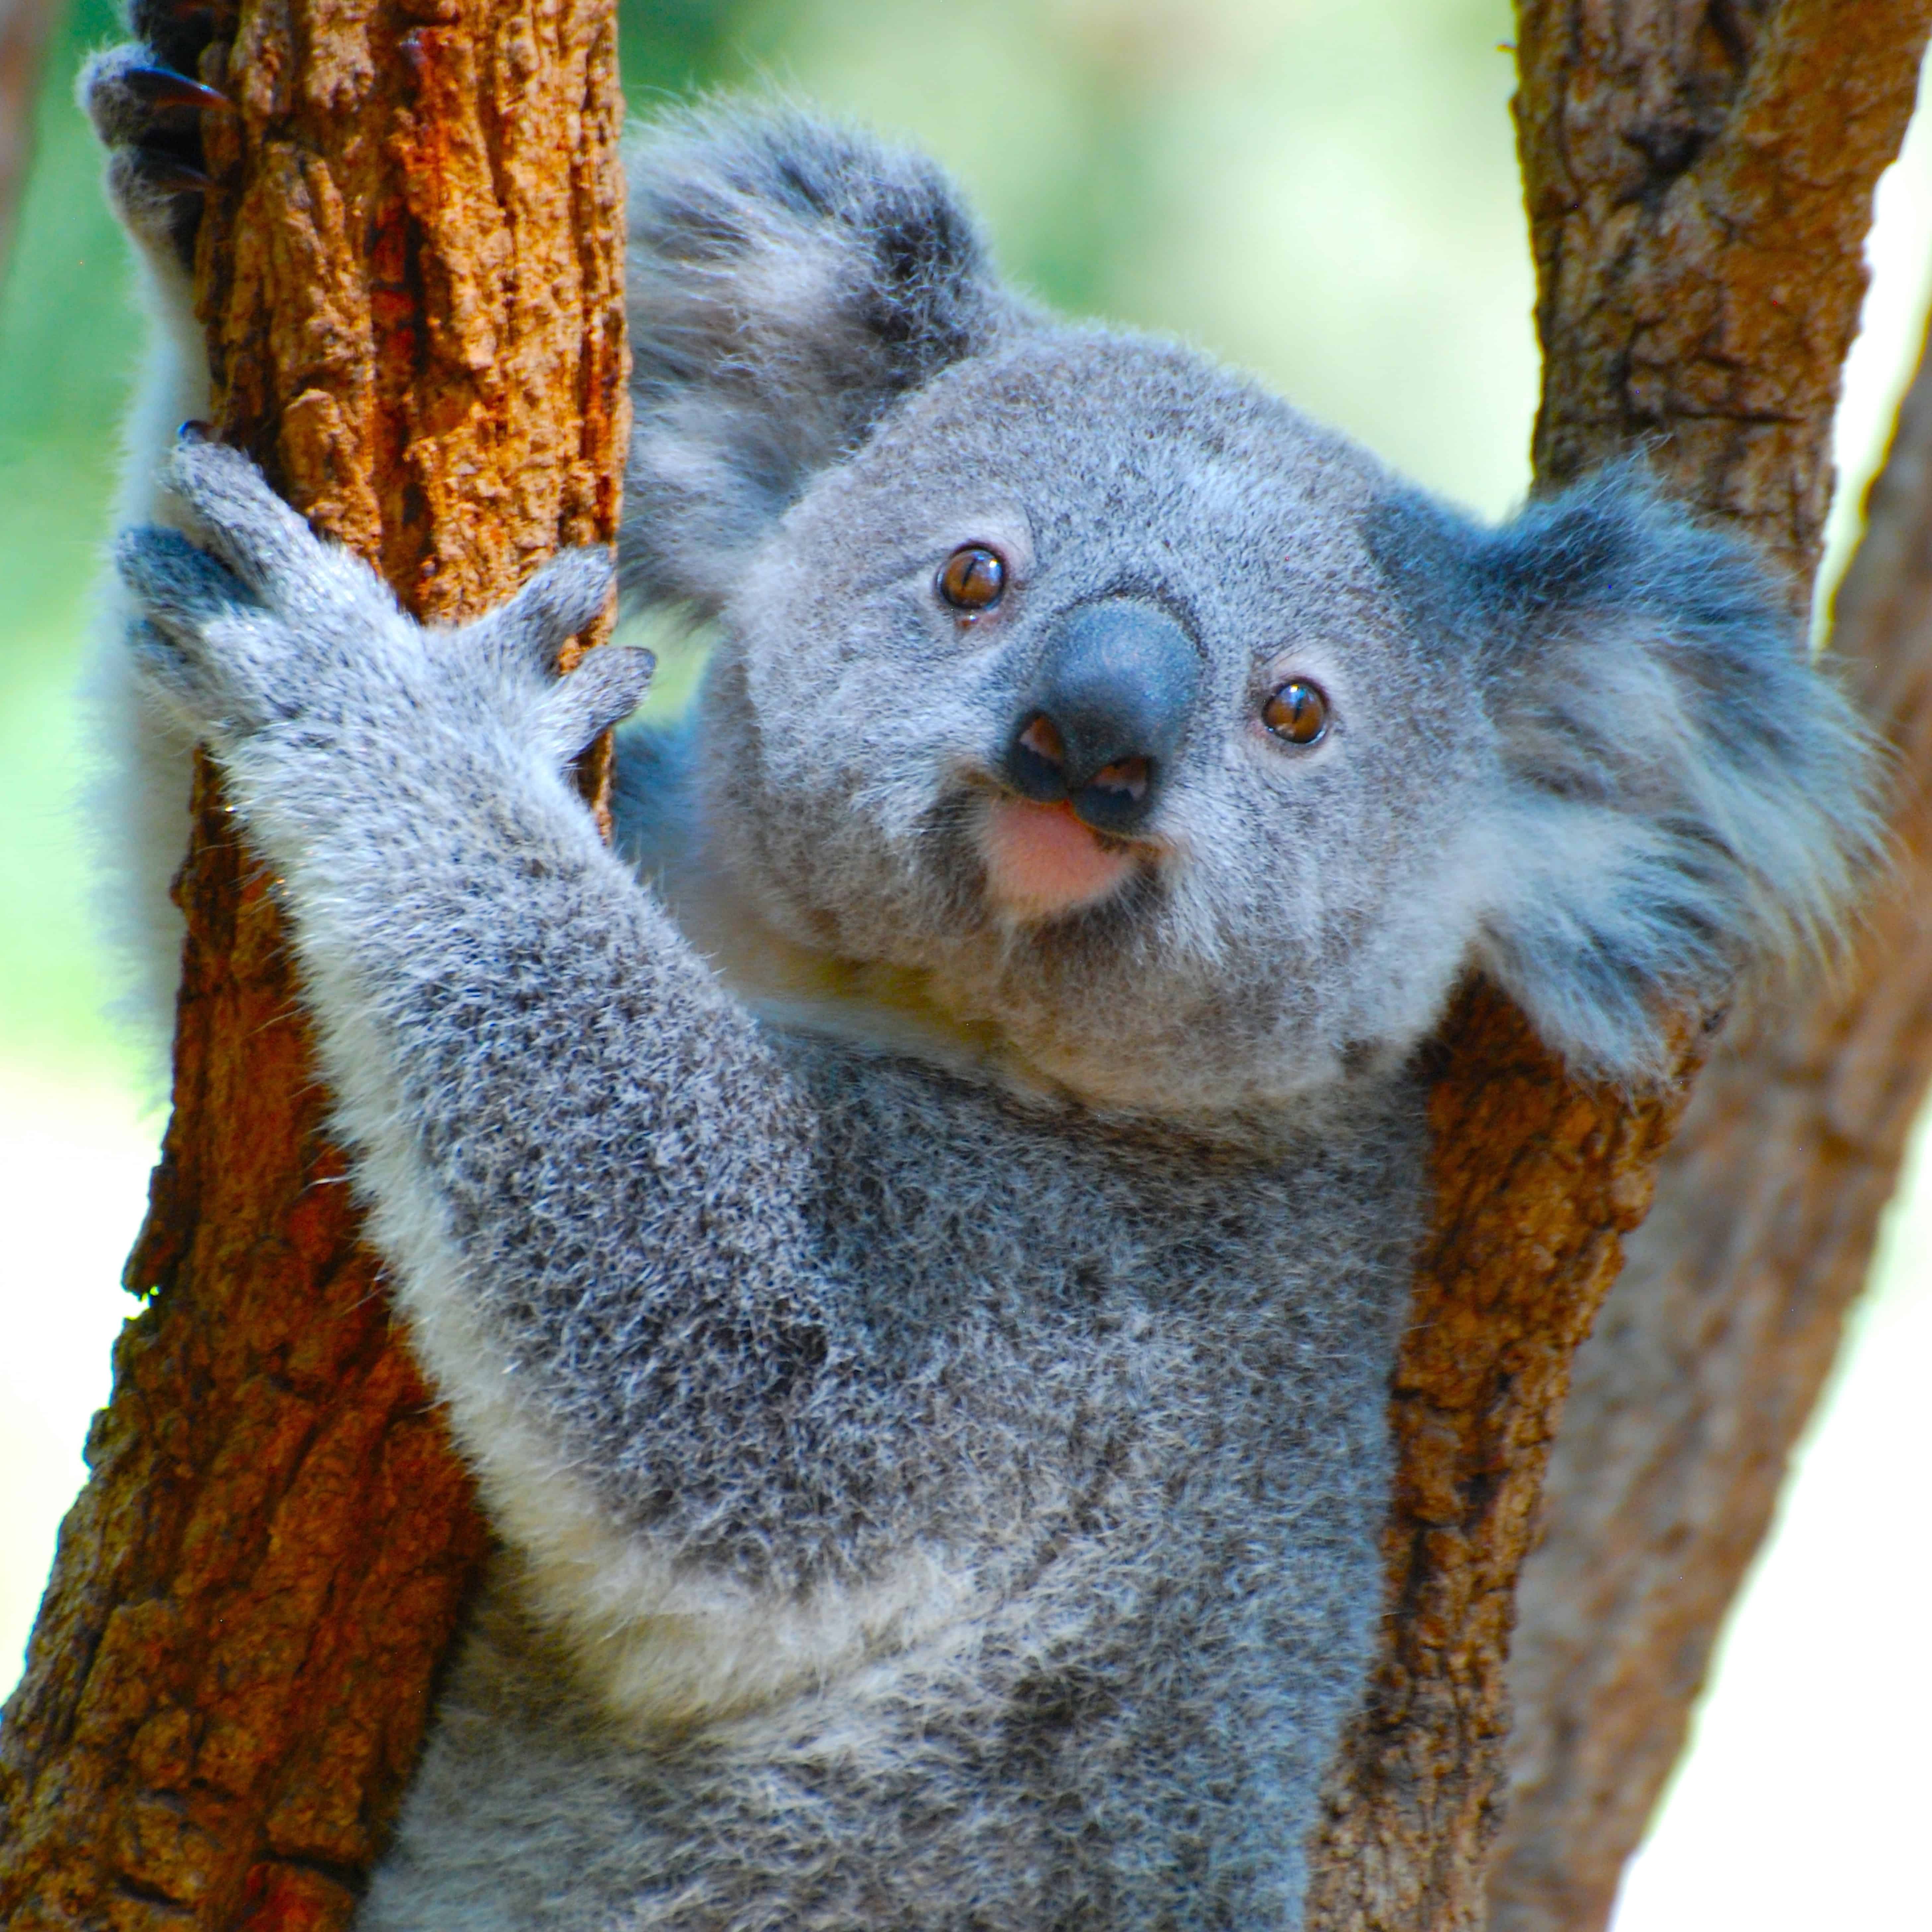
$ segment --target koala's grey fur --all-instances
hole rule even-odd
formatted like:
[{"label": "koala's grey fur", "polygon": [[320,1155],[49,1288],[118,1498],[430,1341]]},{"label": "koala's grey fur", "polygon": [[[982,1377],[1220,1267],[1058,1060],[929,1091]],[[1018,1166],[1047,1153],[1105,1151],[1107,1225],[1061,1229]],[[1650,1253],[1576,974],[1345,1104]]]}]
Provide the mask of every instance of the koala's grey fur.
[{"label": "koala's grey fur", "polygon": [[[1390,1456],[1384,1413],[1423,1193],[1418,1046],[1462,973],[1491,970],[1581,1070],[1630,1080],[1660,1066],[1664,1016],[1832,924],[1873,843],[1864,738],[1750,557],[1621,472],[1484,530],[1389,477],[1370,457],[1190,351],[1041,315],[1000,287],[968,218],[929,164],[783,109],[728,107],[668,119],[635,149],[630,268],[638,409],[620,572],[632,595],[715,615],[722,638],[688,725],[620,740],[618,853],[600,845],[565,761],[641,690],[648,660],[614,649],[558,682],[551,654],[601,604],[609,566],[580,553],[464,632],[422,632],[362,567],[320,545],[232,453],[190,443],[167,469],[187,527],[124,539],[131,658],[180,738],[203,736],[286,896],[323,1060],[400,1305],[505,1546],[450,1684],[398,1837],[362,1912],[366,1930],[1293,1928],[1321,1783],[1373,1654]],[[982,842],[1012,709],[1054,621],[1096,598],[1161,611],[1202,654],[1186,740],[1123,885],[1062,918],[1019,918],[988,897]],[[1008,594],[969,630],[934,595],[938,566],[968,541],[1004,554]],[[1305,748],[1271,737],[1259,708],[1290,675],[1326,689],[1331,729]]]}]

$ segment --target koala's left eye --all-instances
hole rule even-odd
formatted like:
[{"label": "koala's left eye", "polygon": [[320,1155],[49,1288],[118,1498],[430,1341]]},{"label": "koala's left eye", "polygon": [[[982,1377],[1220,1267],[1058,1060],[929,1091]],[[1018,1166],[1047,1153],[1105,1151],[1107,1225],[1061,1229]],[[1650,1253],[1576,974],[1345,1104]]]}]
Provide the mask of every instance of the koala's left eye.
[{"label": "koala's left eye", "polygon": [[954,551],[940,569],[937,585],[946,603],[968,616],[976,615],[992,608],[1000,599],[1006,586],[1006,566],[997,553],[981,545],[967,545]]},{"label": "koala's left eye", "polygon": [[1262,706],[1262,722],[1275,736],[1298,746],[1311,746],[1326,735],[1328,723],[1328,704],[1319,686],[1304,680],[1292,680],[1276,689]]}]

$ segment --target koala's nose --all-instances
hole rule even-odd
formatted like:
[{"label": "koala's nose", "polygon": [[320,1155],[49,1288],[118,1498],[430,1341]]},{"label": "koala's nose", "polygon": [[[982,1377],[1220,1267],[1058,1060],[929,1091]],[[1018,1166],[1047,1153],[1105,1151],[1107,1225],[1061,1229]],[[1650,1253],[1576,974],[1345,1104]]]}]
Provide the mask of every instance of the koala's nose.
[{"label": "koala's nose", "polygon": [[1078,817],[1099,831],[1129,836],[1146,823],[1180,743],[1203,675],[1201,654],[1179,624],[1145,604],[1120,598],[1082,606],[1062,620],[1051,634],[1003,754],[1001,776],[1017,792],[1037,802],[1070,802]]}]

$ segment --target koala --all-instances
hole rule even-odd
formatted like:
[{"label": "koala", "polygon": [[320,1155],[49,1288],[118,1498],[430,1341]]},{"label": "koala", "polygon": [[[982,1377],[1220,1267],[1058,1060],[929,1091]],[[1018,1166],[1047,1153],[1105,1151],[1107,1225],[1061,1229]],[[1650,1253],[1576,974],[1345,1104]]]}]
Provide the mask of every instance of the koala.
[{"label": "koala", "polygon": [[[135,444],[100,701],[118,719],[119,898],[167,956],[161,879],[185,836],[186,747],[202,741],[285,904],[320,1054],[395,1299],[500,1539],[396,1836],[360,1908],[363,1932],[832,1932],[832,1928],[1296,1928],[1324,1782],[1376,1654],[1392,1456],[1385,1412],[1424,1206],[1426,1042],[1458,982],[1490,974],[1580,1075],[1635,1084],[1664,1066],[1670,1016],[1832,930],[1875,846],[1868,742],[1754,555],[1622,469],[1483,527],[1192,349],[1044,312],[1002,282],[956,191],[925,159],[785,105],[732,102],[664,115],[635,144],[627,220],[636,424],[618,554],[566,554],[502,608],[458,630],[419,627],[360,562],[318,541],[236,452],[152,435],[206,396],[181,263],[194,222],[195,16],[156,8],[82,82],[166,336]],[[619,734],[613,847],[568,778],[570,760],[646,688],[649,655],[612,645],[558,677],[557,648],[603,608],[614,574],[632,606],[681,608],[716,627],[701,693],[682,723]]]}]

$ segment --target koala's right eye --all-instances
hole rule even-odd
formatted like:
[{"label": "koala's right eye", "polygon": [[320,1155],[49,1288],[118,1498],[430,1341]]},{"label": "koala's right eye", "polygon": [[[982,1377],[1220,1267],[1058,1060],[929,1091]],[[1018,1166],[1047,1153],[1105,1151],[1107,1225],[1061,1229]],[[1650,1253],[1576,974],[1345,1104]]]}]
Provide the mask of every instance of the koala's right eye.
[{"label": "koala's right eye", "polygon": [[1328,722],[1328,701],[1318,686],[1305,680],[1295,679],[1281,686],[1262,706],[1262,722],[1279,739],[1299,746],[1312,746],[1326,735]]},{"label": "koala's right eye", "polygon": [[938,580],[938,592],[950,606],[968,616],[976,616],[995,606],[1004,591],[1006,567],[998,554],[982,546],[967,544],[954,551],[940,568]]}]

